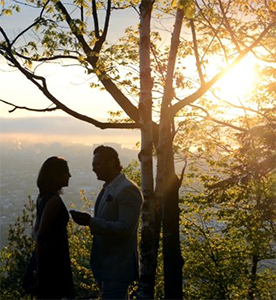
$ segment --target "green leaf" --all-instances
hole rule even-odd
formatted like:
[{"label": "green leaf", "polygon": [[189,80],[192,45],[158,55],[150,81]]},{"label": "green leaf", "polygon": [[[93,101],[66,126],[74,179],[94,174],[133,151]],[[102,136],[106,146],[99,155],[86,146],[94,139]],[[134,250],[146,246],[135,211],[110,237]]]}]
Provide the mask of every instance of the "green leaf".
[{"label": "green leaf", "polygon": [[181,6],[184,10],[184,14],[186,18],[190,19],[194,18],[195,12],[195,5],[194,0],[180,0],[179,2]]}]

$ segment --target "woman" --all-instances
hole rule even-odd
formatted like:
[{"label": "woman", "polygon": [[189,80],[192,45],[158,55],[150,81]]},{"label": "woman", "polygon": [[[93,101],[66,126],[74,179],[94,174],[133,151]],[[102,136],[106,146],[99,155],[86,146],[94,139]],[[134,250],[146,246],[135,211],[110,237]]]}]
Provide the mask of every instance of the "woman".
[{"label": "woman", "polygon": [[37,293],[38,299],[57,299],[66,298],[70,299],[74,298],[74,291],[68,244],[67,229],[67,224],[69,220],[69,214],[60,196],[62,187],[68,186],[70,175],[67,163],[64,159],[57,157],[51,157],[46,160],[42,166],[38,176],[37,183],[39,190],[39,194],[37,200],[37,215],[34,233],[36,242],[37,274]]}]

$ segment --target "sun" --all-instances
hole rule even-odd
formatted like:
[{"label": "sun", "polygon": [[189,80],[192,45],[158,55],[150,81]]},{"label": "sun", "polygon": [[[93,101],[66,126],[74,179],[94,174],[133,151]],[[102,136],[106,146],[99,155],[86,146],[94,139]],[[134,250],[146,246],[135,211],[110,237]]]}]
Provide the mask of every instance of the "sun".
[{"label": "sun", "polygon": [[241,104],[245,104],[250,97],[254,91],[255,86],[257,79],[256,64],[256,60],[252,57],[246,57],[238,64],[234,67],[218,82],[217,87],[219,91],[217,92],[217,96],[223,100],[230,102],[231,104],[240,106]]}]

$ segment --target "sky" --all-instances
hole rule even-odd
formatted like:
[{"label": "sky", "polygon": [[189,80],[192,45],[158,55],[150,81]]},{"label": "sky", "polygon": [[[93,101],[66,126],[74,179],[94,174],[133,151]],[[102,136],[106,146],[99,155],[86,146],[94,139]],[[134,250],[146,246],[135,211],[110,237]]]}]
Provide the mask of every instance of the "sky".
[{"label": "sky", "polygon": [[[58,141],[71,139],[73,141],[87,144],[96,139],[121,142],[124,146],[133,148],[140,139],[139,131],[109,129],[105,130],[98,129],[89,124],[74,119],[61,111],[46,113],[37,113],[18,109],[12,113],[8,113],[11,107],[0,102],[0,142],[9,138],[13,139],[17,138],[33,140],[38,139],[50,140],[57,139]],[[85,74],[83,68],[75,66],[70,68],[52,64],[48,64],[41,69],[41,75],[46,76],[49,89],[55,97],[71,109],[100,121],[106,121],[109,117],[108,111],[117,111],[121,109],[108,93],[89,88],[89,84],[93,79]],[[2,57],[0,57],[0,99],[19,105],[42,109],[48,107],[51,103],[41,92],[38,88],[28,81],[21,73],[10,68]],[[218,82],[221,88],[221,96],[237,105],[240,104],[237,92],[240,96],[249,91],[254,84],[254,69],[255,61],[249,58],[235,73],[225,77],[224,81]],[[112,14],[109,36],[110,42],[115,42],[124,32],[125,28],[138,23],[139,19],[136,11],[132,9],[125,12],[119,12],[115,10]],[[30,23],[30,17],[35,18],[24,10],[13,19],[1,16],[0,23],[10,36],[14,36]],[[162,20],[164,28],[168,27],[169,20]],[[163,36],[164,40],[169,40],[169,31]],[[240,111],[235,110],[231,113],[239,115]],[[194,66],[196,62],[189,62]],[[235,98],[239,102],[232,102]]]},{"label": "sky", "polygon": [[[4,141],[8,138],[16,138],[34,140],[35,138],[40,139],[51,140],[55,139],[62,140],[70,138],[73,141],[87,144],[96,139],[100,139],[121,142],[124,146],[133,148],[139,140],[140,136],[138,131],[128,130],[102,130],[74,119],[61,111],[46,113],[37,113],[18,109],[12,113],[8,111],[13,108],[0,102],[0,140]],[[47,79],[47,83],[56,98],[71,108],[100,121],[106,121],[109,116],[108,111],[116,111],[121,109],[107,92],[101,92],[88,86],[92,79],[87,77],[83,69],[79,67],[67,68],[52,64],[42,68],[42,73]],[[35,108],[43,108],[48,107],[51,103],[40,91],[19,72],[12,69],[7,65],[4,59],[0,56],[0,99],[20,105]],[[134,10],[130,10],[122,19],[122,15],[116,12],[112,16],[109,39],[114,41],[123,34],[125,28],[138,22],[138,15]],[[30,12],[23,10],[21,13],[11,18],[1,16],[1,25],[11,36],[15,36],[18,32],[27,26],[30,19]]]}]

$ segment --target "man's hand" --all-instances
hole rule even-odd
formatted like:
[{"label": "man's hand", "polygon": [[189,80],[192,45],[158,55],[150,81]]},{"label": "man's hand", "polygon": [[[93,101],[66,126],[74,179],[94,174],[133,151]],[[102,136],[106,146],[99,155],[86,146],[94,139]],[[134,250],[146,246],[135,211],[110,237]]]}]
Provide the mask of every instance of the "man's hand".
[{"label": "man's hand", "polygon": [[85,213],[73,210],[70,210],[70,213],[73,219],[77,224],[87,226],[91,223],[90,222],[91,216],[87,213]]}]

